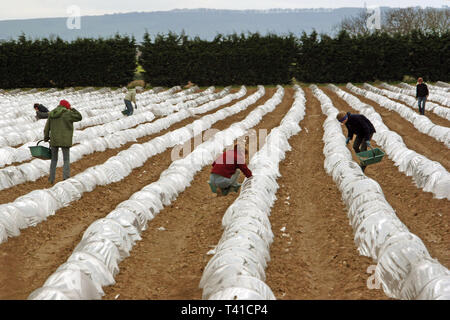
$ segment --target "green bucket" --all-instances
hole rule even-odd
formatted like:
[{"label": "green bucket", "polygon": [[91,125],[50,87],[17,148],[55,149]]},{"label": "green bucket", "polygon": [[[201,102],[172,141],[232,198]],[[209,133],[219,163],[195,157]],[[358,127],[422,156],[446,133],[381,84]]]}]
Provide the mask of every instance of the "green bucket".
[{"label": "green bucket", "polygon": [[36,146],[33,146],[29,147],[32,155],[34,157],[46,160],[51,159],[51,149],[46,147],[40,146],[39,145],[40,141],[41,142],[45,140],[42,140],[38,141]]},{"label": "green bucket", "polygon": [[362,166],[366,166],[372,164],[380,162],[385,154],[381,149],[377,148],[371,148],[371,150],[364,151],[356,154]]}]

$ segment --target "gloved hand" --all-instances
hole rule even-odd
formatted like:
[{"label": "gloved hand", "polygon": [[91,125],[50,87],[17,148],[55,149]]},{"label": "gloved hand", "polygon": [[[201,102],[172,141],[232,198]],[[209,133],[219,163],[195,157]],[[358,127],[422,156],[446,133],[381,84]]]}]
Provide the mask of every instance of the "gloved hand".
[{"label": "gloved hand", "polygon": [[366,141],[366,143],[367,147],[371,147],[370,141]]},{"label": "gloved hand", "polygon": [[346,145],[350,142],[350,138],[348,136],[346,140]]},{"label": "gloved hand", "polygon": [[45,139],[44,137],[44,142],[47,142],[51,140],[49,139],[51,138],[47,137]]}]

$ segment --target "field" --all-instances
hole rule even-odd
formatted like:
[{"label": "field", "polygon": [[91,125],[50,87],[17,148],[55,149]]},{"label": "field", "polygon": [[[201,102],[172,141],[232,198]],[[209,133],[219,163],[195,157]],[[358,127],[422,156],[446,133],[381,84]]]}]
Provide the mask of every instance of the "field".
[{"label": "field", "polygon": [[[383,86],[350,86],[310,86],[256,87],[169,89],[146,91],[137,97],[138,109],[128,118],[118,115],[123,108],[123,91],[106,88],[27,93],[22,91],[0,93],[0,106],[6,110],[0,118],[0,224],[0,299],[76,299],[135,300],[253,298],[287,300],[314,299],[449,299],[450,277],[450,175],[450,94],[446,88],[434,87],[425,116],[417,118],[417,107],[408,104],[407,86],[396,85],[398,96],[382,99],[381,90],[396,92]],[[202,129],[226,130],[238,122],[258,136],[281,125],[291,109],[292,124],[285,124],[287,146],[249,163],[256,183],[244,183],[241,192],[219,197],[208,188],[211,160],[198,161],[191,167],[172,158],[181,145],[207,149],[215,155],[231,142],[220,137],[205,137],[190,124],[206,119]],[[48,183],[49,160],[33,160],[26,152],[41,136],[45,120],[35,121],[32,103],[41,101],[51,109],[64,97],[82,112],[85,123],[75,129],[75,143],[71,150],[71,179],[62,182],[61,158],[54,187]],[[369,165],[363,175],[351,145],[345,146],[346,129],[336,121],[336,111],[368,114],[368,119],[379,119],[371,145],[385,150],[386,155],[380,163]],[[265,216],[248,214],[249,219],[237,219],[237,224],[255,220],[259,223],[241,227],[248,233],[238,234],[235,223],[227,245],[219,246],[228,227],[230,205],[237,212],[264,212]],[[377,196],[379,209],[373,210],[374,198],[359,198],[360,209],[355,209],[355,195],[367,186],[353,184],[347,179],[352,176],[371,185],[362,194]],[[116,156],[126,159],[130,165],[125,168],[99,169]],[[137,213],[122,203],[130,199],[147,207]],[[209,261],[220,254],[220,249],[225,250],[224,258],[215,269]],[[397,154],[399,136],[408,158]],[[246,131],[225,131],[232,140]],[[198,145],[195,141],[215,139],[215,143]],[[332,139],[328,141],[326,130],[337,130]],[[126,150],[133,150],[143,158],[124,154]],[[103,180],[92,178],[96,172],[102,173]],[[234,254],[245,263],[238,263],[230,257]],[[377,102],[370,96],[379,89]],[[40,170],[22,165],[35,163]],[[257,121],[247,123],[257,113]],[[119,222],[107,222],[115,216]],[[66,283],[74,278],[77,285]],[[325,100],[331,99],[333,110]],[[412,159],[413,151],[420,155]]]}]

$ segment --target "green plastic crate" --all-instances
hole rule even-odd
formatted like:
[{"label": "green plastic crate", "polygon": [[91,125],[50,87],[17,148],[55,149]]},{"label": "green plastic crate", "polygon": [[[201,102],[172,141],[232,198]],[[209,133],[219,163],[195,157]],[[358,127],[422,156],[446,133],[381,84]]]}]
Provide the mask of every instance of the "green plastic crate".
[{"label": "green plastic crate", "polygon": [[377,163],[381,161],[385,154],[381,149],[377,148],[372,148],[372,149],[358,153],[356,154],[362,166],[366,166],[372,164]]},{"label": "green plastic crate", "polygon": [[39,143],[43,141],[44,140],[39,140],[36,146],[33,146],[29,147],[31,153],[33,157],[34,157],[46,160],[51,159],[51,149],[43,146],[39,146]]}]

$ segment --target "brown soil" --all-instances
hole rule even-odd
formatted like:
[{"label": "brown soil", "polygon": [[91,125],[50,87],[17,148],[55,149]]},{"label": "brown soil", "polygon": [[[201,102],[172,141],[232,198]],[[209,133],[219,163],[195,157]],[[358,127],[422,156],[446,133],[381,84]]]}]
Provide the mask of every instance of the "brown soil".
[{"label": "brown soil", "polygon": [[[370,259],[359,255],[353,242],[353,236],[339,190],[323,168],[323,122],[325,118],[320,109],[320,105],[309,88],[304,88],[307,98],[305,118],[299,123],[303,130],[289,141],[293,149],[280,164],[279,191],[270,218],[275,238],[271,248],[271,260],[266,270],[267,282],[278,299],[387,299],[382,290],[369,290],[366,285],[371,274],[366,269],[375,263]],[[201,299],[201,290],[198,286],[203,270],[211,256],[206,254],[219,240],[222,235],[221,220],[225,211],[238,195],[233,193],[225,197],[217,197],[211,193],[207,184],[210,168],[205,168],[195,176],[190,186],[156,216],[131,251],[131,255],[119,264],[120,272],[115,278],[116,285],[105,288],[105,299]],[[105,216],[120,203],[145,186],[157,180],[162,171],[170,165],[171,149],[150,159],[120,182],[97,188],[35,227],[23,230],[21,235],[0,245],[0,299],[26,299],[32,291],[42,286],[45,281],[70,255],[88,226],[96,220]],[[432,195],[416,188],[408,177],[399,172],[387,156],[382,163],[367,168],[366,174],[379,182],[387,199],[410,230],[422,239],[432,255],[445,265],[449,267],[449,213],[447,200],[432,199]],[[270,129],[278,125],[293,103],[293,88],[286,88],[284,99],[274,112],[267,114],[255,129]],[[8,202],[32,190],[48,187],[45,177],[35,182],[0,191],[0,203]],[[104,161],[130,145],[88,156],[72,165],[72,175]],[[243,119],[257,106],[262,104],[275,93],[275,88],[266,88],[266,95],[245,111],[217,123],[212,127],[222,130]],[[436,141],[430,141],[407,128],[400,135],[414,136],[415,144],[430,148],[442,145]],[[329,90],[325,90],[339,110],[351,111],[348,105]],[[190,123],[194,119],[187,119],[162,132],[140,139],[140,143]],[[286,226],[286,236],[279,230]]]}]

